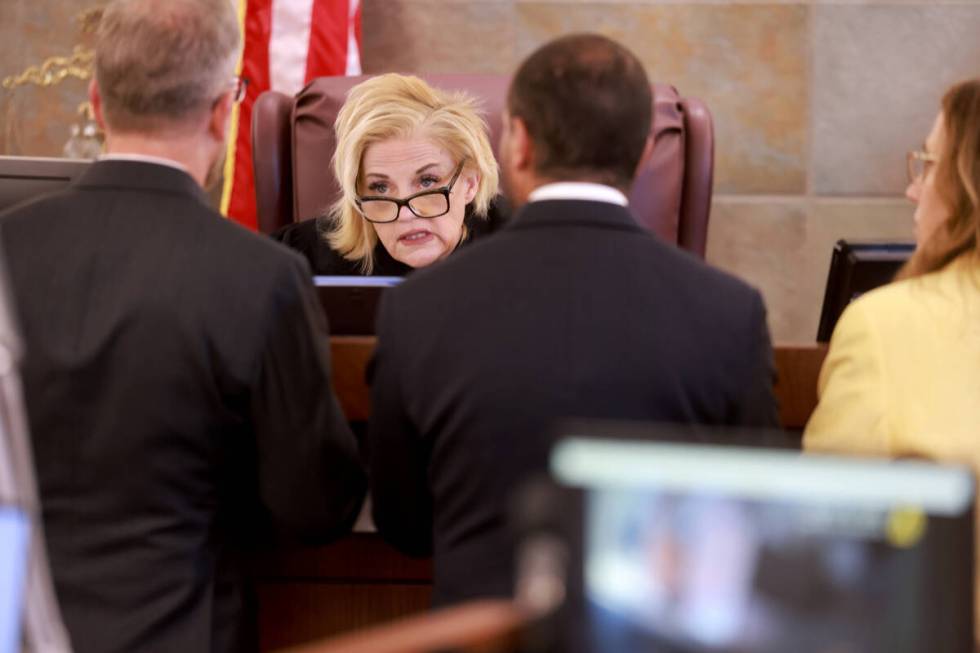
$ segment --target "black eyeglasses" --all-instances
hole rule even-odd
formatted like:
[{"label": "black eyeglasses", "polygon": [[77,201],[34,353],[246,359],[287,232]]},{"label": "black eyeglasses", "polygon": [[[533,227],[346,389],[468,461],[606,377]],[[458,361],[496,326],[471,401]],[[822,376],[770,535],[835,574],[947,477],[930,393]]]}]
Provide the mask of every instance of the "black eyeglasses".
[{"label": "black eyeglasses", "polygon": [[450,193],[462,170],[465,158],[457,167],[451,179],[447,185],[437,189],[425,190],[402,199],[379,196],[363,196],[355,200],[355,204],[362,215],[367,221],[374,223],[389,223],[397,220],[402,206],[406,206],[416,216],[422,218],[434,218],[447,214],[450,209]]},{"label": "black eyeglasses", "polygon": [[240,103],[245,99],[249,82],[247,78],[240,76],[236,76],[231,80],[231,84],[233,91],[233,101],[236,103]]}]

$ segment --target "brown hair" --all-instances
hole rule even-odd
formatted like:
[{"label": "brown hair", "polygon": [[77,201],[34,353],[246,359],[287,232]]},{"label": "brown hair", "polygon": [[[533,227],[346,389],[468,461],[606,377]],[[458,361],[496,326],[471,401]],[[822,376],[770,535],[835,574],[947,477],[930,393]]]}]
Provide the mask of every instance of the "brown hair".
[{"label": "brown hair", "polygon": [[934,171],[937,192],[950,212],[945,221],[937,227],[898,274],[898,279],[911,278],[939,270],[962,255],[978,256],[980,239],[980,78],[963,81],[949,89],[942,100],[942,118],[945,141]]},{"label": "brown hair", "polygon": [[96,43],[95,74],[102,100],[104,117],[109,127],[122,132],[158,132],[179,127],[183,122],[208,109],[224,90],[229,90],[237,61],[240,42],[237,15],[228,0],[117,0],[106,7],[100,20]]},{"label": "brown hair", "polygon": [[508,114],[523,119],[535,150],[535,172],[546,178],[558,180],[586,180],[609,184],[625,190],[630,186],[643,153],[651,127],[652,93],[643,65],[629,50],[612,40],[598,34],[573,34],[552,41],[531,54],[521,65],[512,81],[507,100]]}]

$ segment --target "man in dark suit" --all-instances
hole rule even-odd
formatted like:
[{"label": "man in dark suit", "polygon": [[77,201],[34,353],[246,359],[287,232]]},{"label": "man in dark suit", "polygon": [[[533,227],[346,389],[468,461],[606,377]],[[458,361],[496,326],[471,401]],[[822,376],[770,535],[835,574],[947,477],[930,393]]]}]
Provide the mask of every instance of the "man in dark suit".
[{"label": "man in dark suit", "polygon": [[386,295],[378,320],[378,345],[373,367],[369,457],[374,520],[381,533],[397,547],[411,554],[435,554],[435,602],[444,603],[480,596],[508,596],[512,590],[512,554],[504,516],[510,495],[529,475],[546,471],[550,428],[557,418],[603,418],[749,426],[776,426],[772,357],[763,303],[758,292],[648,234],[630,215],[625,194],[640,162],[650,152],[651,90],[640,61],[618,44],[597,35],[575,35],[556,40],[535,52],[521,65],[510,87],[500,157],[510,198],[521,208],[504,230],[441,264],[417,273]]},{"label": "man in dark suit", "polygon": [[240,41],[234,9],[227,0],[122,0],[107,7],[99,28],[91,99],[106,133],[107,154],[65,191],[12,210],[0,220],[0,231],[25,341],[24,384],[55,586],[76,653],[256,650],[255,615],[238,558],[247,547],[283,538],[324,541],[350,528],[362,501],[366,483],[352,436],[332,391],[326,326],[303,258],[226,220],[210,208],[202,185],[223,154],[229,117],[241,83],[233,77]]}]

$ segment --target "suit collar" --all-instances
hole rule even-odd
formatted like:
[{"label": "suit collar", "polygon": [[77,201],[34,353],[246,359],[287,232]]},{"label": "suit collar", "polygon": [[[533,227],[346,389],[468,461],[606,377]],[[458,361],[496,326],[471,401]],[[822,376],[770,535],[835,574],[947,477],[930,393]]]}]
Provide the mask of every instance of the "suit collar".
[{"label": "suit collar", "polygon": [[630,212],[628,208],[602,201],[557,199],[536,201],[523,205],[507,224],[507,229],[519,229],[561,226],[576,226],[644,232]]},{"label": "suit collar", "polygon": [[148,163],[154,163],[175,168],[189,174],[189,170],[181,163],[175,160],[162,157],[140,154],[132,154],[115,153],[111,154],[105,154],[97,158],[102,161],[109,160],[138,161]]},{"label": "suit collar", "polygon": [[73,185],[78,188],[95,188],[137,190],[190,196],[204,204],[208,204],[208,197],[200,186],[189,174],[171,166],[142,161],[115,159],[94,161]]}]

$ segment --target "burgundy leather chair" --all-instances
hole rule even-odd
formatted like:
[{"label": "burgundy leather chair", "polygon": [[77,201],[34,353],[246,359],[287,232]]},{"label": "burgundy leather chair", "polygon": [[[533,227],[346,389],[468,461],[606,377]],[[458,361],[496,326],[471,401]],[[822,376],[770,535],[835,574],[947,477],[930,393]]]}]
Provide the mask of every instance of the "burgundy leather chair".
[{"label": "burgundy leather chair", "polygon": [[[367,77],[318,77],[293,97],[272,91],[263,93],[254,105],[252,124],[253,157],[259,229],[266,234],[292,222],[317,217],[339,196],[339,187],[332,173],[331,160],[336,144],[332,125],[349,89]],[[656,141],[652,158],[639,173],[629,194],[632,211],[641,223],[668,241],[704,258],[713,182],[713,125],[711,115],[701,100],[681,98],[672,86],[655,83],[653,127]],[[438,88],[463,90],[481,98],[491,132],[491,142],[496,153],[509,78],[503,75],[424,75],[420,76]]]}]

